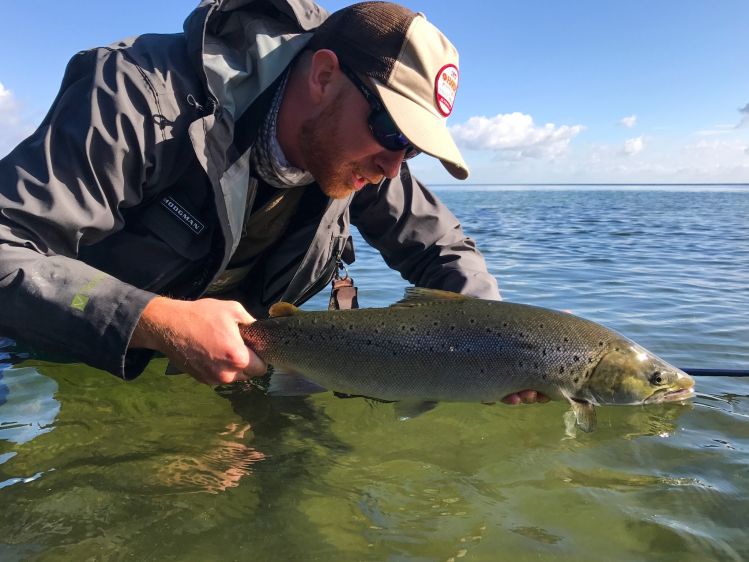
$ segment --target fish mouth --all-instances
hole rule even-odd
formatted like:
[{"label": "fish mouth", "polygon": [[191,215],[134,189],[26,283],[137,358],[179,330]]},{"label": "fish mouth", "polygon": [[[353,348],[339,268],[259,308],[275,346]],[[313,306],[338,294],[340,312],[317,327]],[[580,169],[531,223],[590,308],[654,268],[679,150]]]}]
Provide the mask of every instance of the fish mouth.
[{"label": "fish mouth", "polygon": [[694,390],[693,386],[688,388],[679,388],[674,390],[662,389],[658,390],[645,400],[646,403],[656,403],[682,401],[686,400],[694,396]]}]

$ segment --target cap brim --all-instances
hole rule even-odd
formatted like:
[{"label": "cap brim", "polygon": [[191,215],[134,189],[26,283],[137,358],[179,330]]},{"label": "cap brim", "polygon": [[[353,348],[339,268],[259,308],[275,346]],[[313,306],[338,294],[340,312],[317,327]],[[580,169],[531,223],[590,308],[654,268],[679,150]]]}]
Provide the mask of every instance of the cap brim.
[{"label": "cap brim", "polygon": [[421,151],[439,159],[447,171],[456,179],[465,180],[469,175],[469,169],[448,130],[444,120],[422,106],[406,98],[383,85],[377,81],[371,80],[372,85],[401,132]]}]

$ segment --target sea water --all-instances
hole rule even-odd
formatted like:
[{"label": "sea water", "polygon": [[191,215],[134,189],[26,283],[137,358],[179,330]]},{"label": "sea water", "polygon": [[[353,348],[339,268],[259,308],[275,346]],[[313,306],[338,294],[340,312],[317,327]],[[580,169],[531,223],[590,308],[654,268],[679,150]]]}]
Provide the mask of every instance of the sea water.
[{"label": "sea water", "polygon": [[[698,377],[696,398],[684,404],[599,408],[597,432],[569,435],[564,426],[564,403],[525,406],[445,404],[417,418],[400,422],[391,405],[321,394],[305,398],[274,398],[239,388],[212,389],[184,376],[164,376],[165,360],[155,360],[141,377],[130,384],[88,367],[19,357],[7,339],[0,343],[0,560],[318,560],[322,561],[669,560],[746,560],[749,556],[749,377]],[[435,189],[479,246],[506,300],[568,310],[620,331],[680,368],[749,369],[749,188],[738,186],[477,186]],[[349,269],[360,289],[361,306],[385,306],[400,298],[406,283],[357,237],[357,260]],[[319,295],[304,308],[325,308],[328,295]]]}]

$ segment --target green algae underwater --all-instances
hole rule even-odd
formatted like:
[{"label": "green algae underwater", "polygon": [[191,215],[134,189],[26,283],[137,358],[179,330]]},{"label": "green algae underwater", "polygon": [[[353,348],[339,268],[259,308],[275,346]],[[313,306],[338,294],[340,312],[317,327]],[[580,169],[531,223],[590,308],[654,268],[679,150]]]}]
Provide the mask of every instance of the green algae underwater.
[{"label": "green algae underwater", "polygon": [[[128,384],[86,366],[17,358],[4,348],[0,360],[0,560],[341,560],[444,561],[477,560],[741,560],[749,557],[746,505],[749,494],[749,393],[745,379],[697,377],[697,396],[687,403],[599,407],[597,432],[568,434],[562,420],[568,405],[558,402],[518,407],[447,403],[414,419],[399,421],[392,405],[322,393],[307,397],[269,397],[247,386],[211,389],[185,376],[165,376],[166,360],[155,360],[140,378]],[[679,367],[748,368],[749,328],[743,313],[749,308],[749,242],[739,226],[749,215],[749,191],[736,188],[717,189],[684,187],[665,189],[500,189],[477,192],[448,190],[439,192],[478,242],[507,300],[567,310],[610,326]],[[400,298],[405,284],[359,242],[357,262],[350,269],[360,287],[361,306],[384,306]],[[325,294],[304,309],[325,308]]]}]

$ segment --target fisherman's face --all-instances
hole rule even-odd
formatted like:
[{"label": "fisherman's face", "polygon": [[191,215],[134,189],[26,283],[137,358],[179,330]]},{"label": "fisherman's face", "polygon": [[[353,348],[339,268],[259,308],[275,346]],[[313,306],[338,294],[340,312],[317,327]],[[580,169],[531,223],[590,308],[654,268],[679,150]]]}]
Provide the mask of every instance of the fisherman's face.
[{"label": "fisherman's face", "polygon": [[367,122],[370,110],[369,103],[353,84],[341,73],[341,89],[336,96],[317,116],[305,121],[301,128],[300,139],[307,169],[315,178],[324,193],[329,197],[339,199],[344,198],[370,184],[378,184],[384,177],[392,178],[398,175],[406,150],[390,151],[381,146],[373,136]]}]

